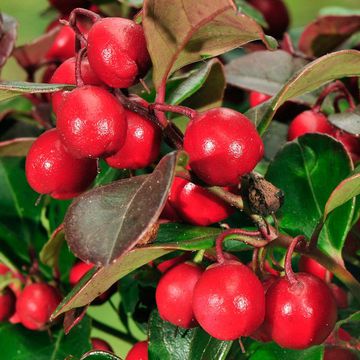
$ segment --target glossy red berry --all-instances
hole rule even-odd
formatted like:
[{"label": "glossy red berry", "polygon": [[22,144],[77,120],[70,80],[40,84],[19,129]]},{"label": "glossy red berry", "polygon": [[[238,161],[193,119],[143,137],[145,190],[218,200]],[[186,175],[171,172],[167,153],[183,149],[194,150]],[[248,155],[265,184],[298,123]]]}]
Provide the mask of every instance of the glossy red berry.
[{"label": "glossy red berry", "polygon": [[61,298],[57,290],[53,287],[45,283],[34,283],[26,286],[18,298],[16,304],[16,311],[20,318],[22,325],[31,330],[41,330],[45,328],[45,326],[49,320],[50,316],[56,308],[60,302]]},{"label": "glossy red berry", "polygon": [[340,309],[344,309],[348,307],[348,295],[346,291],[342,288],[335,284],[331,283],[329,284],[328,284],[332,293],[334,297],[338,308]]},{"label": "glossy red berry", "polygon": [[124,360],[148,360],[148,342],[146,341],[143,341],[136,343],[131,349]]},{"label": "glossy red berry", "polygon": [[184,328],[191,328],[197,326],[192,307],[192,301],[194,288],[204,270],[194,263],[186,262],[178,265],[172,268],[163,275],[156,289],[156,302],[161,318],[177,326]]},{"label": "glossy red berry", "polygon": [[45,56],[46,60],[54,60],[62,62],[70,58],[75,56],[75,33],[70,26],[61,26],[60,30],[55,39],[51,47]]},{"label": "glossy red berry", "polygon": [[175,177],[168,199],[169,203],[176,211],[184,221],[194,225],[206,226],[225,219],[231,215],[234,211],[234,209],[222,200],[212,194],[204,188],[179,177]]},{"label": "glossy red berry", "polygon": [[7,286],[4,290],[0,291],[0,322],[8,321],[14,314],[15,312],[16,294],[8,287]]},{"label": "glossy red berry", "polygon": [[260,11],[267,22],[268,26],[266,33],[277,38],[281,38],[283,34],[287,29],[289,25],[289,16],[288,11],[286,6],[282,0],[248,0],[249,3],[259,11]]},{"label": "glossy red berry", "polygon": [[305,256],[301,256],[299,262],[299,271],[309,273],[316,276],[322,280],[325,281],[329,281],[333,278],[333,274],[323,266],[315,260],[309,257]]},{"label": "glossy red berry", "polygon": [[143,28],[131,20],[123,18],[113,17],[108,17],[98,21],[93,25],[88,34],[88,55],[90,64],[101,80],[111,87],[120,88],[126,88],[132,85],[147,72],[150,62],[150,58],[146,47],[146,43]]},{"label": "glossy red berry", "polygon": [[221,340],[235,340],[242,336],[249,336],[260,326],[263,321],[265,312],[265,299],[263,286],[253,272],[246,266],[236,261],[228,261],[223,264],[216,264],[209,267],[203,274],[195,286],[193,298],[193,308],[196,319],[202,328],[212,336]]},{"label": "glossy red berry", "polygon": [[94,265],[90,263],[87,263],[80,261],[76,263],[72,266],[72,267],[69,274],[69,282],[72,287],[76,285],[84,275],[94,267]]},{"label": "glossy red berry", "polygon": [[111,346],[105,341],[99,338],[91,338],[91,343],[93,351],[94,350],[98,350],[110,352],[113,352],[113,350]]},{"label": "glossy red berry", "polygon": [[272,97],[266,94],[254,91],[250,91],[249,96],[249,101],[250,107],[254,107],[270,99]]},{"label": "glossy red berry", "polygon": [[308,133],[313,133],[317,132],[332,135],[333,133],[333,127],[328,121],[326,116],[320,112],[317,112],[312,110],[308,110],[301,113],[295,117],[292,121],[289,126],[288,133],[288,139],[289,141],[293,140],[298,137]]},{"label": "glossy red berry", "polygon": [[48,194],[57,199],[67,199],[75,197],[85,190],[90,186],[97,174],[97,166],[95,160],[87,159],[77,159],[70,155],[63,145],[56,129],[52,129],[45,132],[34,142],[29,151],[27,156],[25,169],[28,182],[31,187],[36,191],[42,194]]},{"label": "glossy red berry", "polygon": [[125,143],[117,153],[105,159],[108,165],[115,168],[138,169],[151,165],[158,157],[160,152],[160,148],[162,131],[158,126],[139,115],[131,111],[125,110],[126,119],[128,124]]},{"label": "glossy red berry", "polygon": [[162,261],[162,262],[157,265],[157,269],[162,273],[164,273],[166,272],[177,265],[186,261],[189,257],[189,253],[187,252],[179,256],[174,257],[170,259]]},{"label": "glossy red berry", "polygon": [[[72,57],[63,62],[55,71],[52,76],[49,83],[56,84],[69,84],[76,85],[75,70],[75,64],[76,60],[75,57]],[[84,58],[81,63],[81,76],[83,81],[85,85],[96,85],[100,86],[104,83],[97,77],[91,68],[87,59],[88,58]],[[59,108],[62,101],[64,92],[60,91],[52,94],[52,102],[53,110],[57,115]]]},{"label": "glossy red berry", "polygon": [[357,163],[360,159],[360,139],[348,133],[346,133],[340,130],[336,130],[334,133],[334,137],[343,144],[345,148],[350,155],[354,162]]},{"label": "glossy red berry", "polygon": [[89,157],[94,158],[109,156],[119,151],[125,141],[127,129],[127,124],[124,109],[114,96],[107,91],[101,88],[89,85],[85,85],[64,94],[62,102],[59,109],[57,119],[57,127],[62,141],[71,154],[76,157],[81,158]]},{"label": "glossy red berry", "polygon": [[68,14],[75,8],[79,8],[77,7],[84,8],[88,4],[88,0],[49,0],[49,3],[59,11],[63,14]]},{"label": "glossy red berry", "polygon": [[336,303],[327,284],[315,276],[307,273],[295,273],[296,283],[290,283],[288,279],[284,277],[271,286],[266,293],[266,313],[265,324],[268,328],[272,338],[276,343],[285,348],[296,349],[304,349],[321,343],[326,339],[333,329],[336,322],[337,314]]},{"label": "glossy red berry", "polygon": [[190,121],[184,136],[184,148],[190,157],[190,167],[200,179],[210,185],[217,185],[222,186],[238,184],[241,176],[253,170],[256,165],[261,159],[263,155],[264,149],[263,143],[255,127],[247,117],[240,113],[231,109],[223,108],[214,108],[200,114]]}]

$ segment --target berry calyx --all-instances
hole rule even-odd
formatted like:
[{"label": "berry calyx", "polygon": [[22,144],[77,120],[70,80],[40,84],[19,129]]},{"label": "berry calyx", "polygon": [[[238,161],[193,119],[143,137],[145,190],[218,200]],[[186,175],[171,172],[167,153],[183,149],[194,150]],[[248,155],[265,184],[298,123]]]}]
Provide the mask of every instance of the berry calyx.
[{"label": "berry calyx", "polygon": [[130,349],[130,350],[125,359],[126,360],[148,360],[148,341],[142,341],[137,343]]},{"label": "berry calyx", "polygon": [[229,185],[237,185],[241,176],[253,170],[256,165],[262,158],[264,151],[263,143],[255,127],[247,117],[240,113],[231,109],[223,108],[215,108],[199,114],[191,120],[186,130],[184,137],[184,150],[189,154],[190,160],[190,167],[200,179],[210,185],[226,186]]},{"label": "berry calyx", "polygon": [[113,352],[113,350],[111,346],[105,341],[99,338],[92,338],[90,339],[91,341],[92,349],[95,350],[100,350],[104,351]]},{"label": "berry calyx", "polygon": [[175,177],[168,199],[170,205],[183,220],[193,225],[206,226],[225,219],[231,215],[234,211],[234,209],[222,200],[217,197],[204,188],[179,177]]},{"label": "berry calyx", "polygon": [[114,168],[139,169],[150,165],[159,157],[162,132],[158,126],[134,112],[125,109],[125,114],[128,126],[127,129],[125,143],[117,153],[105,159],[108,165]]},{"label": "berry calyx", "polygon": [[[63,62],[55,71],[52,76],[49,83],[54,84],[69,84],[74,85],[76,84],[75,71],[75,65],[76,61],[75,57],[72,57]],[[96,75],[91,68],[86,57],[81,62],[81,76],[83,81],[85,85],[94,85],[101,86],[103,83]],[[63,98],[64,91],[60,91],[52,94],[52,101],[53,111],[57,114],[61,103]]]},{"label": "berry calyx", "polygon": [[234,340],[240,337],[251,335],[260,326],[263,321],[265,313],[265,299],[263,286],[253,272],[246,266],[237,261],[230,260],[220,264],[218,263],[207,268],[195,286],[193,298],[193,308],[196,319],[202,328],[213,337],[222,340]]},{"label": "berry calyx", "polygon": [[8,321],[14,314],[15,312],[16,295],[15,294],[9,287],[7,287],[1,291],[0,292],[0,322]]},{"label": "berry calyx", "polygon": [[59,199],[69,199],[78,195],[89,187],[97,175],[97,166],[95,160],[87,159],[76,159],[67,151],[60,140],[59,134],[56,128],[45,132],[33,143],[27,155],[25,168],[27,180],[30,186],[39,193],[44,194],[48,194],[54,198]]},{"label": "berry calyx", "polygon": [[194,288],[204,270],[194,263],[186,262],[175,266],[166,272],[162,277],[156,289],[156,302],[161,318],[177,326],[184,328],[191,328],[197,326],[192,307],[192,301]]},{"label": "berry calyx", "polygon": [[146,47],[146,43],[143,28],[131,20],[123,18],[114,17],[110,17],[99,20],[93,25],[88,34],[88,55],[90,64],[100,79],[109,86],[117,88],[126,88],[131,86],[141,77],[145,75],[150,64],[150,57]]},{"label": "berry calyx", "polygon": [[34,283],[26,286],[18,298],[16,304],[16,312],[18,315],[23,326],[31,330],[40,330],[44,329],[52,313],[56,308],[60,302],[61,298],[57,290],[53,287],[45,283]]},{"label": "berry calyx", "polygon": [[328,282],[333,278],[333,274],[323,266],[316,261],[309,257],[303,255],[303,256],[300,257],[299,266],[299,271],[309,273],[315,276],[316,276],[322,280]]},{"label": "berry calyx", "polygon": [[102,88],[90,85],[85,85],[64,94],[63,99],[58,112],[57,123],[57,127],[62,141],[70,153],[77,158],[96,158],[109,156],[119,151],[125,142],[127,127],[124,108],[118,102],[114,96]]},{"label": "berry calyx", "polygon": [[327,134],[332,135],[334,130],[332,126],[328,121],[327,117],[323,113],[316,111],[312,110],[308,110],[301,113],[294,118],[290,124],[288,131],[288,140],[290,141],[295,139],[298,137],[308,133],[315,133],[315,132]]},{"label": "berry calyx", "polygon": [[272,97],[271,96],[266,94],[254,91],[250,91],[249,96],[249,101],[250,107],[255,107],[268,100]]}]

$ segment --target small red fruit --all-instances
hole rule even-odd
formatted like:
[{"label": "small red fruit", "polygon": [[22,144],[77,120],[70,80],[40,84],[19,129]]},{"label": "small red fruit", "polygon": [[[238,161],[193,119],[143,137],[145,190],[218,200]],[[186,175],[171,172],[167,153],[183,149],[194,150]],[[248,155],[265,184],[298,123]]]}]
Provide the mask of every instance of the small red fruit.
[{"label": "small red fruit", "polygon": [[172,268],[163,275],[156,289],[156,302],[161,318],[177,326],[184,328],[191,328],[197,326],[192,307],[192,301],[194,288],[204,270],[194,263],[186,262],[178,265]]},{"label": "small red fruit", "polygon": [[143,28],[131,20],[123,18],[113,17],[108,17],[98,21],[93,25],[88,34],[88,55],[90,64],[101,80],[111,87],[120,88],[126,88],[132,85],[147,72],[150,62],[149,54],[146,47],[146,43]]},{"label": "small red fruit", "polygon": [[282,0],[248,0],[249,3],[259,11],[260,11],[267,22],[268,26],[266,33],[276,38],[281,38],[283,34],[287,29],[289,25],[289,16],[287,8]]},{"label": "small red fruit", "polygon": [[270,99],[271,97],[269,95],[254,91],[250,91],[249,96],[249,101],[250,107],[255,107],[260,104]]},{"label": "small red fruit", "polygon": [[55,39],[51,47],[45,56],[46,60],[54,60],[62,62],[70,58],[75,56],[75,33],[70,26],[61,26],[60,30]]},{"label": "small red fruit", "polygon": [[160,152],[160,148],[162,131],[158,126],[139,115],[129,110],[125,110],[125,114],[128,124],[125,143],[117,153],[112,156],[105,159],[108,165],[114,168],[139,169],[151,165],[157,158]]},{"label": "small red fruit", "polygon": [[240,113],[231,109],[223,108],[215,108],[199,114],[195,118],[191,120],[186,130],[184,137],[184,150],[190,155],[190,167],[200,179],[210,185],[217,185],[221,186],[234,185],[238,184],[241,176],[251,171],[262,158],[264,151],[263,143],[255,127],[247,117]]},{"label": "small red fruit", "polygon": [[308,273],[316,276],[322,280],[327,282],[329,281],[333,278],[333,274],[323,266],[316,261],[309,257],[305,256],[301,256],[299,263],[299,271]]},{"label": "small red fruit", "polygon": [[221,340],[234,340],[240,337],[251,335],[260,326],[263,321],[265,313],[265,299],[263,286],[253,272],[246,266],[236,261],[226,261],[225,263],[221,263],[210,266],[203,274],[195,286],[193,297],[193,308],[196,319],[202,328],[212,336]]},{"label": "small red fruit", "polygon": [[[72,57],[63,62],[55,71],[50,79],[49,83],[54,84],[69,84],[74,85],[76,84],[75,71],[75,64],[76,60],[75,57]],[[91,68],[87,59],[88,58],[84,58],[81,63],[81,76],[83,81],[85,85],[96,85],[100,86],[103,84],[101,81],[95,74]],[[59,108],[62,101],[64,92],[60,91],[52,94],[52,100],[53,110],[57,115]]]},{"label": "small red fruit", "polygon": [[343,144],[345,148],[350,155],[354,162],[355,163],[357,163],[360,159],[360,139],[348,133],[346,133],[340,130],[336,130],[334,134],[334,137]]},{"label": "small red fruit", "polygon": [[143,341],[136,343],[130,350],[125,360],[148,360],[148,341]]},{"label": "small red fruit", "polygon": [[76,285],[85,274],[91,270],[94,266],[93,264],[80,261],[76,263],[72,266],[72,267],[69,274],[69,282],[72,287]]},{"label": "small red fruit", "polygon": [[326,116],[320,112],[317,112],[312,110],[308,110],[301,113],[294,118],[290,124],[288,131],[288,139],[289,141],[293,140],[298,137],[308,133],[315,133],[315,132],[327,134],[332,135],[334,130],[332,126],[328,121]]},{"label": "small red fruit", "polygon": [[57,290],[53,287],[45,283],[34,283],[26,286],[18,298],[16,304],[16,311],[20,318],[21,323],[27,328],[33,330],[40,330],[44,329],[46,324],[49,320],[50,316],[56,308],[60,302],[61,298]]},{"label": "small red fruit", "polygon": [[328,336],[334,328],[337,316],[336,304],[330,290],[326,284],[316,276],[306,273],[296,273],[296,283],[290,283],[286,276],[269,288],[266,294],[266,315],[265,324],[268,328],[272,338],[276,343],[285,348],[296,349],[304,349],[322,343]]},{"label": "small red fruit", "polygon": [[25,165],[26,176],[30,186],[36,191],[42,194],[48,194],[54,198],[59,199],[68,199],[76,196],[88,188],[97,174],[97,166],[95,160],[87,159],[77,159],[70,155],[62,144],[57,130],[53,129],[45,132],[34,142],[29,151],[26,160],[26,167]]},{"label": "small red fruit", "polygon": [[323,360],[358,360],[358,356],[353,352],[347,349],[335,346],[336,347],[330,346],[326,346],[325,348]]},{"label": "small red fruit", "polygon": [[97,350],[105,351],[109,352],[113,352],[113,350],[111,346],[105,341],[99,338],[91,338],[91,341],[92,349]]},{"label": "small red fruit", "polygon": [[162,273],[164,273],[166,272],[175,266],[186,261],[189,257],[189,253],[187,252],[179,256],[174,257],[170,259],[162,261],[162,262],[157,265],[157,269]]},{"label": "small red fruit", "polygon": [[175,177],[168,199],[170,205],[183,220],[193,225],[206,226],[225,219],[231,215],[234,211],[234,209],[222,200],[212,194],[204,188],[179,177]]},{"label": "small red fruit", "polygon": [[127,124],[124,109],[114,96],[107,91],[101,88],[89,85],[85,85],[64,94],[63,99],[58,112],[57,123],[57,128],[64,144],[71,154],[76,157],[81,158],[89,157],[94,158],[109,156],[119,151],[125,141],[127,129]]},{"label": "small red fruit", "polygon": [[0,322],[8,321],[14,314],[15,312],[16,294],[8,287],[7,286],[4,290],[0,291]]},{"label": "small red fruit", "polygon": [[333,295],[335,299],[337,306],[339,309],[343,309],[348,307],[348,295],[346,291],[342,288],[336,285],[336,284],[331,283],[329,284],[328,284]]}]

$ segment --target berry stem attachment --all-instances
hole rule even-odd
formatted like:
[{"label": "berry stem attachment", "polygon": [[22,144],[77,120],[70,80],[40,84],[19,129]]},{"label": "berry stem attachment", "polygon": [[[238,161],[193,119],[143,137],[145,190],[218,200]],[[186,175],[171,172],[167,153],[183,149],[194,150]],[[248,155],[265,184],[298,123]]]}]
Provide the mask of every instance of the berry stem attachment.
[{"label": "berry stem attachment", "polygon": [[78,51],[76,56],[75,71],[76,84],[79,88],[79,86],[84,86],[84,82],[82,78],[81,69],[81,64],[82,60],[85,55],[87,50],[86,48],[83,48]]},{"label": "berry stem attachment", "polygon": [[171,112],[178,113],[192,119],[196,117],[198,113],[197,111],[187,107],[183,106],[171,105],[158,103],[150,104],[150,108],[158,111],[165,112]]},{"label": "berry stem attachment", "polygon": [[226,260],[222,247],[223,242],[227,237],[231,237],[231,239],[241,241],[249,245],[256,247],[262,247],[267,245],[269,241],[259,238],[261,235],[259,231],[251,231],[240,229],[230,229],[223,232],[217,237],[216,242],[216,249],[217,259],[218,263],[224,263]]},{"label": "berry stem attachment", "polygon": [[305,237],[301,235],[294,238],[288,248],[287,253],[286,251],[285,266],[285,273],[288,280],[290,284],[296,284],[297,280],[295,275],[292,269],[292,261],[291,263],[293,253],[295,249],[301,242],[305,241]]},{"label": "berry stem attachment", "polygon": [[69,18],[69,22],[70,26],[76,25],[76,21],[78,16],[81,15],[88,18],[94,23],[100,20],[101,18],[101,16],[92,11],[82,8],[74,8],[70,14]]}]

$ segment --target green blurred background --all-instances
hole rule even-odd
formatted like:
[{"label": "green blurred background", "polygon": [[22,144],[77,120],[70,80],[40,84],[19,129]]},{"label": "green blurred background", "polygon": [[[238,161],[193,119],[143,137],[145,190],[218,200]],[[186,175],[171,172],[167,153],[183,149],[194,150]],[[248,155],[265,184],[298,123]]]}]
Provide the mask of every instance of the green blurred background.
[{"label": "green blurred background", "polygon": [[[2,0],[0,7],[0,11],[4,12],[16,18],[19,23],[17,45],[21,45],[31,41],[42,34],[49,23],[57,17],[56,11],[47,11],[48,5],[47,0],[33,0],[29,1],[19,0]],[[319,10],[324,7],[337,6],[356,9],[360,9],[360,0],[285,0],[288,6],[290,11],[292,21],[291,26],[292,29],[300,28],[317,17]],[[123,325],[119,322],[118,317],[113,308],[108,304],[98,307],[91,307],[89,311],[90,316],[119,330],[124,331]],[[124,357],[128,351],[131,345],[101,331],[94,329],[92,335],[105,339],[112,345],[117,355]],[[23,80],[25,75],[14,59],[12,59],[7,62],[2,72],[2,79],[9,80]],[[145,338],[133,323],[131,327],[135,336],[142,340]],[[112,299],[115,304],[119,304],[119,298],[116,294]]]}]

